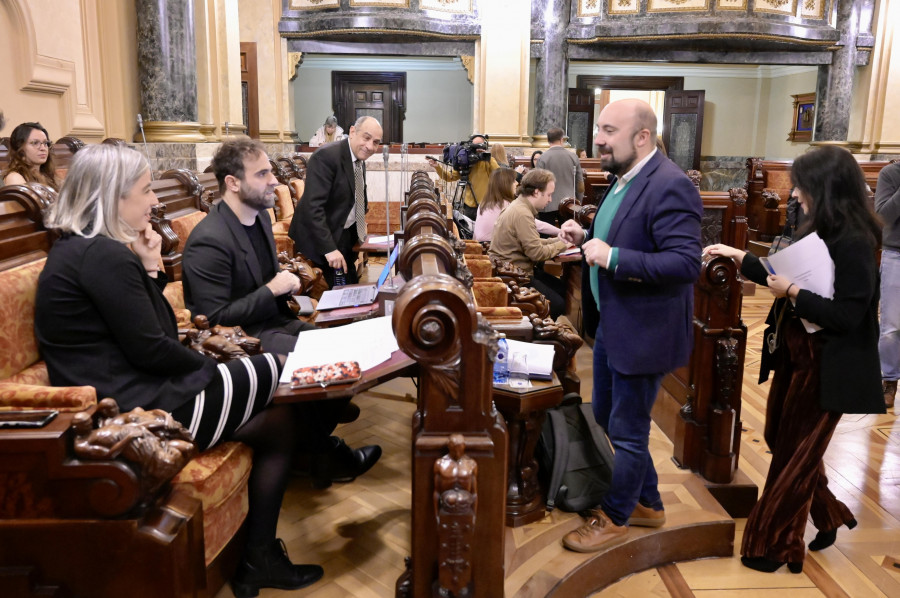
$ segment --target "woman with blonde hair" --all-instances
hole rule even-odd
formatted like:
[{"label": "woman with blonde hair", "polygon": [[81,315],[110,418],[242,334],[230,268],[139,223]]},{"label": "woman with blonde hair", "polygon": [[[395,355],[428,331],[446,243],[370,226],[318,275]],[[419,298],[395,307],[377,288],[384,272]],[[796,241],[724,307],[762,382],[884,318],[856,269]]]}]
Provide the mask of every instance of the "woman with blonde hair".
[{"label": "woman with blonde hair", "polygon": [[[479,206],[478,217],[475,222],[474,233],[474,240],[481,242],[491,242],[494,226],[499,215],[515,198],[518,185],[516,172],[508,168],[501,168],[491,173],[486,195]],[[535,220],[538,233],[550,236],[556,236],[560,234],[560,229],[546,222]]]},{"label": "woman with blonde hair", "polygon": [[289,559],[283,543],[274,536],[298,436],[291,406],[270,404],[282,367],[277,355],[265,353],[221,364],[180,344],[174,314],[162,291],[167,281],[165,273],[159,270],[161,238],[150,225],[151,208],[158,201],[151,187],[150,168],[141,154],[125,147],[100,144],[85,147],[75,155],[58,198],[45,223],[61,236],[53,244],[38,282],[34,330],[53,385],[94,386],[99,396],[115,398],[123,410],[162,408],[184,425],[201,451],[228,439],[247,443],[253,450],[253,465],[249,481],[249,510],[246,522],[247,536],[243,559],[231,584],[237,597],[256,596],[260,587],[295,589],[314,583],[324,574],[318,565],[294,565]]},{"label": "woman with blonde hair", "polygon": [[55,190],[59,187],[56,175],[56,171],[50,151],[52,145],[47,131],[39,122],[27,122],[19,125],[12,132],[9,138],[9,165],[6,171],[1,174],[5,185],[22,185],[32,182],[39,183]]}]

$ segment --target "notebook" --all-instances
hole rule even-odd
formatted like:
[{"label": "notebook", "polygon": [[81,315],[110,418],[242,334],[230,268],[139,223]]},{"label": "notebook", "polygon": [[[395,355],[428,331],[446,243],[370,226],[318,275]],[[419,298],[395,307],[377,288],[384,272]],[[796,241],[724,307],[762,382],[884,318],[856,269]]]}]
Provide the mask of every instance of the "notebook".
[{"label": "notebook", "polygon": [[395,245],[390,257],[379,278],[377,285],[367,285],[337,288],[324,292],[318,303],[317,310],[324,311],[341,308],[369,305],[375,302],[378,290],[384,283],[398,255],[399,245]]}]

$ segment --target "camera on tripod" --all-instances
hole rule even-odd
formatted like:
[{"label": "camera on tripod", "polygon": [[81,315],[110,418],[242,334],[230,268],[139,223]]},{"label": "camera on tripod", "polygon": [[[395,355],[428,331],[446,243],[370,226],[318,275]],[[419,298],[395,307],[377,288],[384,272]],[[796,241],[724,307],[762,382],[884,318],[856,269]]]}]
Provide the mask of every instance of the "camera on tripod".
[{"label": "camera on tripod", "polygon": [[[491,155],[488,150],[487,139],[487,135],[476,134],[468,139],[457,144],[446,145],[443,150],[443,162],[450,165],[456,171],[461,173],[467,173],[473,165],[480,161],[490,161]],[[485,139],[484,143],[474,143],[472,139]]]}]

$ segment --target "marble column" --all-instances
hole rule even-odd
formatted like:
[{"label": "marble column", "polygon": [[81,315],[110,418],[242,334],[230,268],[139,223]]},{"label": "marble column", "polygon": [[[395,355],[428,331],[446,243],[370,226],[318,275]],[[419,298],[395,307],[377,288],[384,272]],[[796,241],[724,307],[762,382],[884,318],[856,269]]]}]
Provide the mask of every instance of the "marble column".
[{"label": "marble column", "polygon": [[543,53],[537,64],[535,86],[535,104],[534,135],[537,146],[546,146],[546,134],[548,129],[555,127],[566,128],[566,119],[568,99],[568,63],[566,33],[570,15],[571,0],[548,0],[544,6],[544,15],[537,15],[544,22],[544,34]]},{"label": "marble column", "polygon": [[816,111],[813,141],[847,141],[850,122],[854,75],[857,57],[856,36],[859,28],[861,7],[866,0],[840,0],[838,4],[836,26],[841,32],[840,48],[834,51],[831,64],[818,66]]},{"label": "marble column", "polygon": [[[206,138],[200,134],[198,119],[196,48],[194,33],[194,0],[135,0],[137,17],[137,45],[141,110],[147,141],[203,142]],[[142,140],[139,130],[134,139]]]}]

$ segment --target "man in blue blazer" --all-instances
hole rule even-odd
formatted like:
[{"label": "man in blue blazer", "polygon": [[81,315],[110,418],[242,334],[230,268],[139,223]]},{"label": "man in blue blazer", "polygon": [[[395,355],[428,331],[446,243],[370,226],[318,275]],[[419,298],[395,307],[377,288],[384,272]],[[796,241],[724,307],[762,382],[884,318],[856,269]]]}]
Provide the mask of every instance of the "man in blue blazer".
[{"label": "man in blue blazer", "polygon": [[699,276],[701,253],[700,225],[702,208],[699,193],[681,169],[656,149],[656,117],[648,103],[638,100],[624,100],[608,104],[600,114],[596,139],[602,166],[615,176],[588,231],[571,220],[562,225],[562,238],[582,247],[584,259],[582,289],[585,331],[595,331],[593,409],[597,421],[607,432],[615,451],[611,488],[584,525],[562,539],[568,549],[583,552],[598,551],[626,539],[629,525],[659,527],[666,521],[649,447],[651,410],[664,374],[688,363],[692,342],[693,284]]},{"label": "man in blue blazer", "polygon": [[341,268],[346,274],[346,283],[356,283],[355,256],[352,250],[357,240],[365,241],[365,212],[368,208],[365,180],[365,162],[381,145],[382,127],[374,117],[363,116],[350,128],[348,139],[322,146],[310,157],[307,168],[305,189],[294,213],[288,234],[294,242],[296,250],[320,267],[329,286],[334,286],[334,271]]}]

